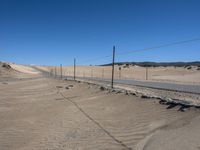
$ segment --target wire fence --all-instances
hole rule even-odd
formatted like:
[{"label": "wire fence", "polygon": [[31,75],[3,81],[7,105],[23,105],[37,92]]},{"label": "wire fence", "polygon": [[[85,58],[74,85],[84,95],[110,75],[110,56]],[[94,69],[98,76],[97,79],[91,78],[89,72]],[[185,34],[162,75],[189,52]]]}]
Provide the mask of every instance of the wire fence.
[{"label": "wire fence", "polygon": [[[107,55],[107,56],[90,59],[82,61],[80,59],[78,66],[74,59],[74,66],[49,66],[46,71],[49,72],[49,76],[59,78],[83,79],[98,80],[111,80],[113,76],[114,81],[119,80],[137,80],[148,81],[169,82],[176,82],[192,84],[200,84],[200,65],[190,66],[181,66],[183,67],[171,66],[166,67],[164,66],[157,67],[153,66],[140,66],[133,64],[129,63],[125,64],[121,64],[114,62],[114,68],[112,68],[112,59],[115,55]],[[178,45],[186,44],[188,43],[200,41],[200,37],[195,39],[193,39],[175,42],[156,46],[147,48],[129,51],[121,53],[116,53],[117,58],[123,55],[133,53],[137,53],[145,51],[153,50],[171,46]],[[111,62],[105,66],[97,66],[93,65],[87,66],[81,66],[81,64],[88,62],[98,61],[103,59],[107,59]]]},{"label": "wire fence", "polygon": [[[116,65],[115,67],[114,78],[116,80],[138,80],[153,81],[174,82],[179,82],[195,84],[200,84],[200,74],[199,67],[192,67],[190,70],[190,66],[186,67],[141,67],[129,65],[124,65],[120,66]],[[76,69],[76,78],[89,79],[87,78],[96,79],[103,79],[101,80],[107,79],[111,79],[112,75],[112,70],[111,66],[103,66],[105,67],[99,66],[77,66]],[[50,69],[51,71],[50,72],[51,76],[58,78],[62,77],[71,78],[69,77],[74,78],[74,72],[73,67],[68,67],[64,66],[62,69],[62,73],[60,73],[60,68],[58,67],[54,67],[57,69]]]}]

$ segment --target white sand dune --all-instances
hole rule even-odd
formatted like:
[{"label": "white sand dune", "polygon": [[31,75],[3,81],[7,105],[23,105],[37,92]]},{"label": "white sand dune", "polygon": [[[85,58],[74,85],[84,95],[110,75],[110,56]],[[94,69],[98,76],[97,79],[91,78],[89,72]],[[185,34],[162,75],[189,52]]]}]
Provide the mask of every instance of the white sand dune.
[{"label": "white sand dune", "polygon": [[15,70],[23,73],[30,74],[34,74],[32,75],[36,74],[34,75],[41,73],[39,72],[30,66],[21,65],[10,63],[8,64]]}]

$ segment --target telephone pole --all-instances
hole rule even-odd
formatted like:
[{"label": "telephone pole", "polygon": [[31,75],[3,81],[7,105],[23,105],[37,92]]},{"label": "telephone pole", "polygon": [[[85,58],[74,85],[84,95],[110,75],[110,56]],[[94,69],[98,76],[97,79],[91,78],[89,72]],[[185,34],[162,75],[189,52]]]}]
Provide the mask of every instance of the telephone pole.
[{"label": "telephone pole", "polygon": [[112,67],[112,77],[111,84],[111,88],[113,88],[114,75],[114,71],[115,57],[115,46],[113,46],[113,54]]}]

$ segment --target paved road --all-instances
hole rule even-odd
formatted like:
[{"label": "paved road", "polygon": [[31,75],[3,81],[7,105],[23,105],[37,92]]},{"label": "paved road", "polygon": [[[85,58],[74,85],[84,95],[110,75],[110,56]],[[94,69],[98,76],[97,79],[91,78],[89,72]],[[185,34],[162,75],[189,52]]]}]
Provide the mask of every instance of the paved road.
[{"label": "paved road", "polygon": [[[146,81],[142,81],[126,79],[118,79],[114,80],[114,83],[122,84],[126,84],[135,86],[139,86],[151,88],[158,89],[169,90],[174,91],[185,92],[189,93],[200,94],[200,85],[193,85],[185,84],[167,83],[160,82]],[[86,80],[95,81],[99,81],[108,83],[111,82],[111,79],[105,79],[93,77],[77,77],[76,79]],[[50,73],[47,73],[35,67],[34,68],[42,72],[47,74],[48,75]],[[69,78],[73,79],[73,77],[65,76],[63,77],[65,78]]]},{"label": "paved road", "polygon": [[[122,84],[126,84],[130,85],[146,87],[151,88],[167,90],[176,91],[185,92],[189,93],[200,94],[200,85],[192,85],[184,84],[168,83],[159,82],[147,81],[143,81],[123,79],[119,80],[120,79],[116,79],[115,81],[114,79],[114,83]],[[111,79],[92,78],[88,77],[82,78],[83,77],[79,77],[76,79],[90,80],[95,81],[99,81],[106,82],[106,83],[111,81]]]}]

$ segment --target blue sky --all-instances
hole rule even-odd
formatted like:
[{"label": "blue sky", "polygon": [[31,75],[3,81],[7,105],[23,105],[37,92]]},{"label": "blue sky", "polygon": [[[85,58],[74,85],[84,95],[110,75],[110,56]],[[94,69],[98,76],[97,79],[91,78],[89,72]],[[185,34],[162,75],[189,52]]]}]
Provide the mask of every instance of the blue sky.
[{"label": "blue sky", "polygon": [[[79,64],[96,64],[111,63],[111,58],[98,59],[103,56],[112,55],[112,46],[116,44],[116,52],[118,53],[150,47],[189,39],[200,38],[200,0],[0,0],[0,60],[13,62],[21,64],[59,65],[61,63],[65,65],[71,65],[75,56]],[[163,48],[124,55],[120,55],[116,57],[116,61],[200,61],[200,41],[199,41]]]}]

